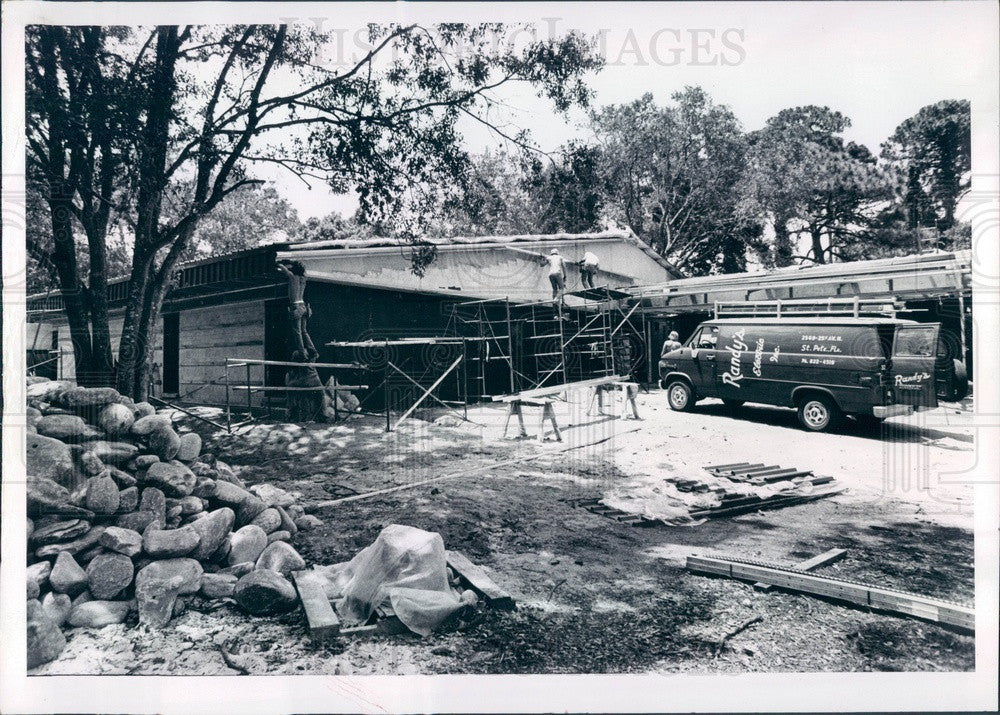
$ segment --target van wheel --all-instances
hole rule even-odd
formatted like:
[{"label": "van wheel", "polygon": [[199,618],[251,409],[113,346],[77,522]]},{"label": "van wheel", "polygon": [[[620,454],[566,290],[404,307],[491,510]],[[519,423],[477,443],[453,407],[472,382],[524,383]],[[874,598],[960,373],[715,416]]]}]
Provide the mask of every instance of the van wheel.
[{"label": "van wheel", "polygon": [[798,418],[803,427],[813,432],[821,432],[830,428],[834,423],[838,414],[838,408],[830,399],[824,396],[817,395],[805,398],[801,403],[798,410]]},{"label": "van wheel", "polygon": [[690,410],[694,403],[694,397],[691,388],[684,382],[679,380],[670,383],[667,387],[668,398],[668,402],[672,410],[677,411],[686,411]]},{"label": "van wheel", "polygon": [[743,406],[745,402],[744,400],[734,399],[730,399],[724,398],[722,401],[727,408],[735,410]]}]

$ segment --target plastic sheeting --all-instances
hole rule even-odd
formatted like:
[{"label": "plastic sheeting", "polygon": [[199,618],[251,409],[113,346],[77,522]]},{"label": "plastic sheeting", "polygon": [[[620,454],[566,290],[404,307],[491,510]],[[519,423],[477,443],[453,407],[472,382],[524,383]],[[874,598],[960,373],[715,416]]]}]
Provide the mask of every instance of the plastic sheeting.
[{"label": "plastic sheeting", "polygon": [[351,561],[316,570],[326,577],[326,594],[335,603],[338,614],[346,626],[358,625],[366,622],[377,607],[390,606],[403,624],[412,631],[427,636],[462,605],[458,593],[449,586],[445,549],[441,535],[407,526],[393,524],[385,527],[373,543],[358,553]]}]

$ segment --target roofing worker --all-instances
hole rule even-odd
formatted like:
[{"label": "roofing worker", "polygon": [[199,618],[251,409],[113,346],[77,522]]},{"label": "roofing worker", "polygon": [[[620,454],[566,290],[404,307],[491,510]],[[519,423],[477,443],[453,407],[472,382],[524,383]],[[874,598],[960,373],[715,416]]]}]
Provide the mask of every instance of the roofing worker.
[{"label": "roofing worker", "polygon": [[311,310],[304,300],[304,293],[306,285],[305,269],[302,263],[298,261],[281,260],[277,262],[277,268],[286,275],[289,281],[289,314],[292,321],[293,333],[296,350],[300,352],[305,362],[313,362],[320,356],[307,332],[307,321],[311,314]]},{"label": "roofing worker", "polygon": [[545,259],[549,267],[549,278],[552,288],[552,300],[560,299],[565,286],[566,279],[565,260],[560,254],[557,248],[553,248],[550,252],[549,256]]},{"label": "roofing worker", "polygon": [[588,250],[584,253],[583,257],[579,263],[583,287],[586,288],[594,288],[594,279],[599,267],[599,260],[595,254]]},{"label": "roofing worker", "polygon": [[668,353],[681,348],[683,346],[679,341],[679,333],[676,331],[671,331],[668,336],[667,340],[664,341],[661,353],[661,358]]}]

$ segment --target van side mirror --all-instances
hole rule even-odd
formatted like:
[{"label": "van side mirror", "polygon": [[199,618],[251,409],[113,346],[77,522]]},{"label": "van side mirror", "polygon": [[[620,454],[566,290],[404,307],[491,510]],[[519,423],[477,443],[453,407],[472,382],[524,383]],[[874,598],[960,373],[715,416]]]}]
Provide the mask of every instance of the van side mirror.
[{"label": "van side mirror", "polygon": [[692,347],[691,349],[690,347],[691,353],[692,360],[693,359],[697,360],[699,355],[698,348],[694,347]]}]

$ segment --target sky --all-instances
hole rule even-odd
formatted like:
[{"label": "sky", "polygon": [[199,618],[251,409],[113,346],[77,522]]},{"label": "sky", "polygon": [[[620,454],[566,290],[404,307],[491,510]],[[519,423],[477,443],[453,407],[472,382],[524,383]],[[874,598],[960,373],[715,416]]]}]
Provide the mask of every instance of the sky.
[{"label": "sky", "polygon": [[[462,11],[469,6],[397,5],[394,19],[427,21],[439,19],[502,20],[531,23],[540,37],[576,29],[599,37],[606,68],[588,78],[596,106],[629,102],[650,91],[659,104],[669,103],[671,94],[690,84],[703,87],[716,102],[730,106],[747,131],[760,128],[768,118],[784,108],[812,104],[830,106],[853,121],[846,138],[865,144],[875,152],[896,126],[924,106],[945,99],[970,99],[978,117],[996,117],[997,11],[994,3],[981,2],[790,3],[574,4],[540,6],[514,3],[485,17],[482,6]],[[508,121],[529,128],[540,148],[550,151],[583,131],[584,112],[578,110],[565,117],[555,114],[549,103],[536,97],[530,88],[522,86],[501,95],[509,108]],[[350,215],[357,205],[353,195],[337,196],[318,184],[309,189],[296,178],[268,169],[257,174],[272,181],[305,219],[335,210]],[[329,61],[346,60],[359,48],[351,37],[365,20],[337,14],[338,23],[319,12],[289,16],[330,30]],[[463,128],[469,148],[477,151],[501,144],[503,140],[470,121]],[[507,37],[516,43],[524,37]]]}]

